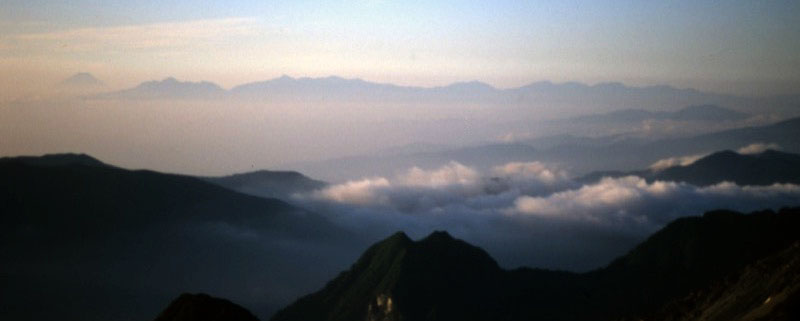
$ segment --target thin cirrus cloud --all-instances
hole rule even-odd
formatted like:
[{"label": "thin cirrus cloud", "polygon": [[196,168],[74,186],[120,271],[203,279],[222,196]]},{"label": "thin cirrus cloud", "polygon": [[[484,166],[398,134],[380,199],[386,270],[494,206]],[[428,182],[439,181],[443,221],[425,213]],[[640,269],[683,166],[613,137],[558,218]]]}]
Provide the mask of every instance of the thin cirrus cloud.
[{"label": "thin cirrus cloud", "polygon": [[45,49],[58,52],[92,52],[163,49],[186,47],[195,47],[206,44],[216,44],[229,41],[233,38],[257,35],[261,30],[255,18],[225,18],[216,19],[120,26],[79,28],[39,33],[20,34],[8,36],[3,42],[3,47],[26,48],[35,52]]}]

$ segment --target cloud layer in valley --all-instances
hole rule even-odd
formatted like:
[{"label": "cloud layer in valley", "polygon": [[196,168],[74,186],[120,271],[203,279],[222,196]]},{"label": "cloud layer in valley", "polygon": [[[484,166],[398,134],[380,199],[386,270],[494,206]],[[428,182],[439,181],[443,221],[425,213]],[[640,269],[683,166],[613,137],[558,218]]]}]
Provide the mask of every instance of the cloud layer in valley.
[{"label": "cloud layer in valley", "polygon": [[789,184],[777,184],[766,186],[740,186],[727,181],[703,188],[683,183],[659,181],[649,182],[637,176],[603,179],[596,183],[581,185],[571,180],[565,170],[540,162],[508,163],[483,172],[456,162],[438,168],[426,169],[415,167],[393,177],[374,177],[337,184],[301,197],[317,210],[329,214],[333,221],[353,229],[383,235],[402,229],[419,238],[434,229],[443,229],[488,249],[505,267],[522,265],[583,270],[598,267],[626,251],[637,242],[678,217],[701,214],[706,211],[723,208],[745,211],[800,205],[800,186]]}]

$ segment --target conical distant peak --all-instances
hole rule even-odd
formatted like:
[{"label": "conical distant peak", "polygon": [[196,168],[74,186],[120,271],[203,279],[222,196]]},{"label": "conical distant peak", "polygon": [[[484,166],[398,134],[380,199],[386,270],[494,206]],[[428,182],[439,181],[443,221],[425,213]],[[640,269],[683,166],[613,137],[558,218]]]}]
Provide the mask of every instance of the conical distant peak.
[{"label": "conical distant peak", "polygon": [[446,231],[438,231],[438,230],[433,232],[424,239],[423,240],[423,241],[428,240],[436,240],[449,241],[456,240]]},{"label": "conical distant peak", "polygon": [[406,241],[411,241],[411,240],[407,235],[406,233],[402,231],[398,231],[390,236],[388,239],[394,239]]}]

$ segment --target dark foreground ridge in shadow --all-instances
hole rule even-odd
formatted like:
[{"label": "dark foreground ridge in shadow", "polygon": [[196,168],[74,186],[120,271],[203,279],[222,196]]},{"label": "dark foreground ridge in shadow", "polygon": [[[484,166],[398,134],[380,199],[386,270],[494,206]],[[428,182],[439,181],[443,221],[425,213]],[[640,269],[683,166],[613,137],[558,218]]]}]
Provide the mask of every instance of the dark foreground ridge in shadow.
[{"label": "dark foreground ridge in shadow", "polygon": [[272,321],[330,320],[640,320],[795,320],[798,316],[800,258],[800,236],[796,232],[800,224],[800,208],[787,208],[778,212],[766,211],[744,214],[723,210],[709,212],[702,216],[678,219],[605,268],[582,274],[527,268],[505,271],[483,250],[451,236],[446,232],[438,231],[419,241],[413,241],[401,231],[371,246],[352,267],[335,278],[319,291],[301,298],[273,316]]},{"label": "dark foreground ridge in shadow", "polygon": [[234,321],[259,321],[256,317],[246,309],[227,300],[213,297],[205,294],[192,294],[184,293],[172,302],[154,321],[215,321],[219,320]]}]

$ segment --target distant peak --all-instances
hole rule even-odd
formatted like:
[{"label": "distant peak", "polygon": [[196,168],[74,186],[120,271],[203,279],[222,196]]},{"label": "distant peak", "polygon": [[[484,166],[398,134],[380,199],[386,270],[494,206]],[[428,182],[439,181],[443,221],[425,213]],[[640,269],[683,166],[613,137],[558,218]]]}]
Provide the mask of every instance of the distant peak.
[{"label": "distant peak", "polygon": [[456,82],[449,85],[443,88],[459,89],[476,90],[476,89],[481,90],[495,90],[494,87],[486,83],[475,80],[470,81],[462,82]]},{"label": "distant peak", "polygon": [[101,85],[104,83],[98,79],[91,74],[87,72],[79,72],[63,80],[61,83],[67,85]]},{"label": "distant peak", "polygon": [[397,239],[402,240],[411,241],[411,240],[407,235],[406,233],[402,231],[398,231],[390,236],[388,239]]},{"label": "distant peak", "polygon": [[595,85],[594,87],[603,88],[625,88],[627,87],[623,84],[619,82],[603,82]]},{"label": "distant peak", "polygon": [[444,240],[448,241],[455,240],[447,231],[434,231],[423,240]]},{"label": "distant peak", "polygon": [[703,158],[705,159],[718,158],[720,158],[738,157],[742,155],[732,150],[723,150],[711,154]]}]

